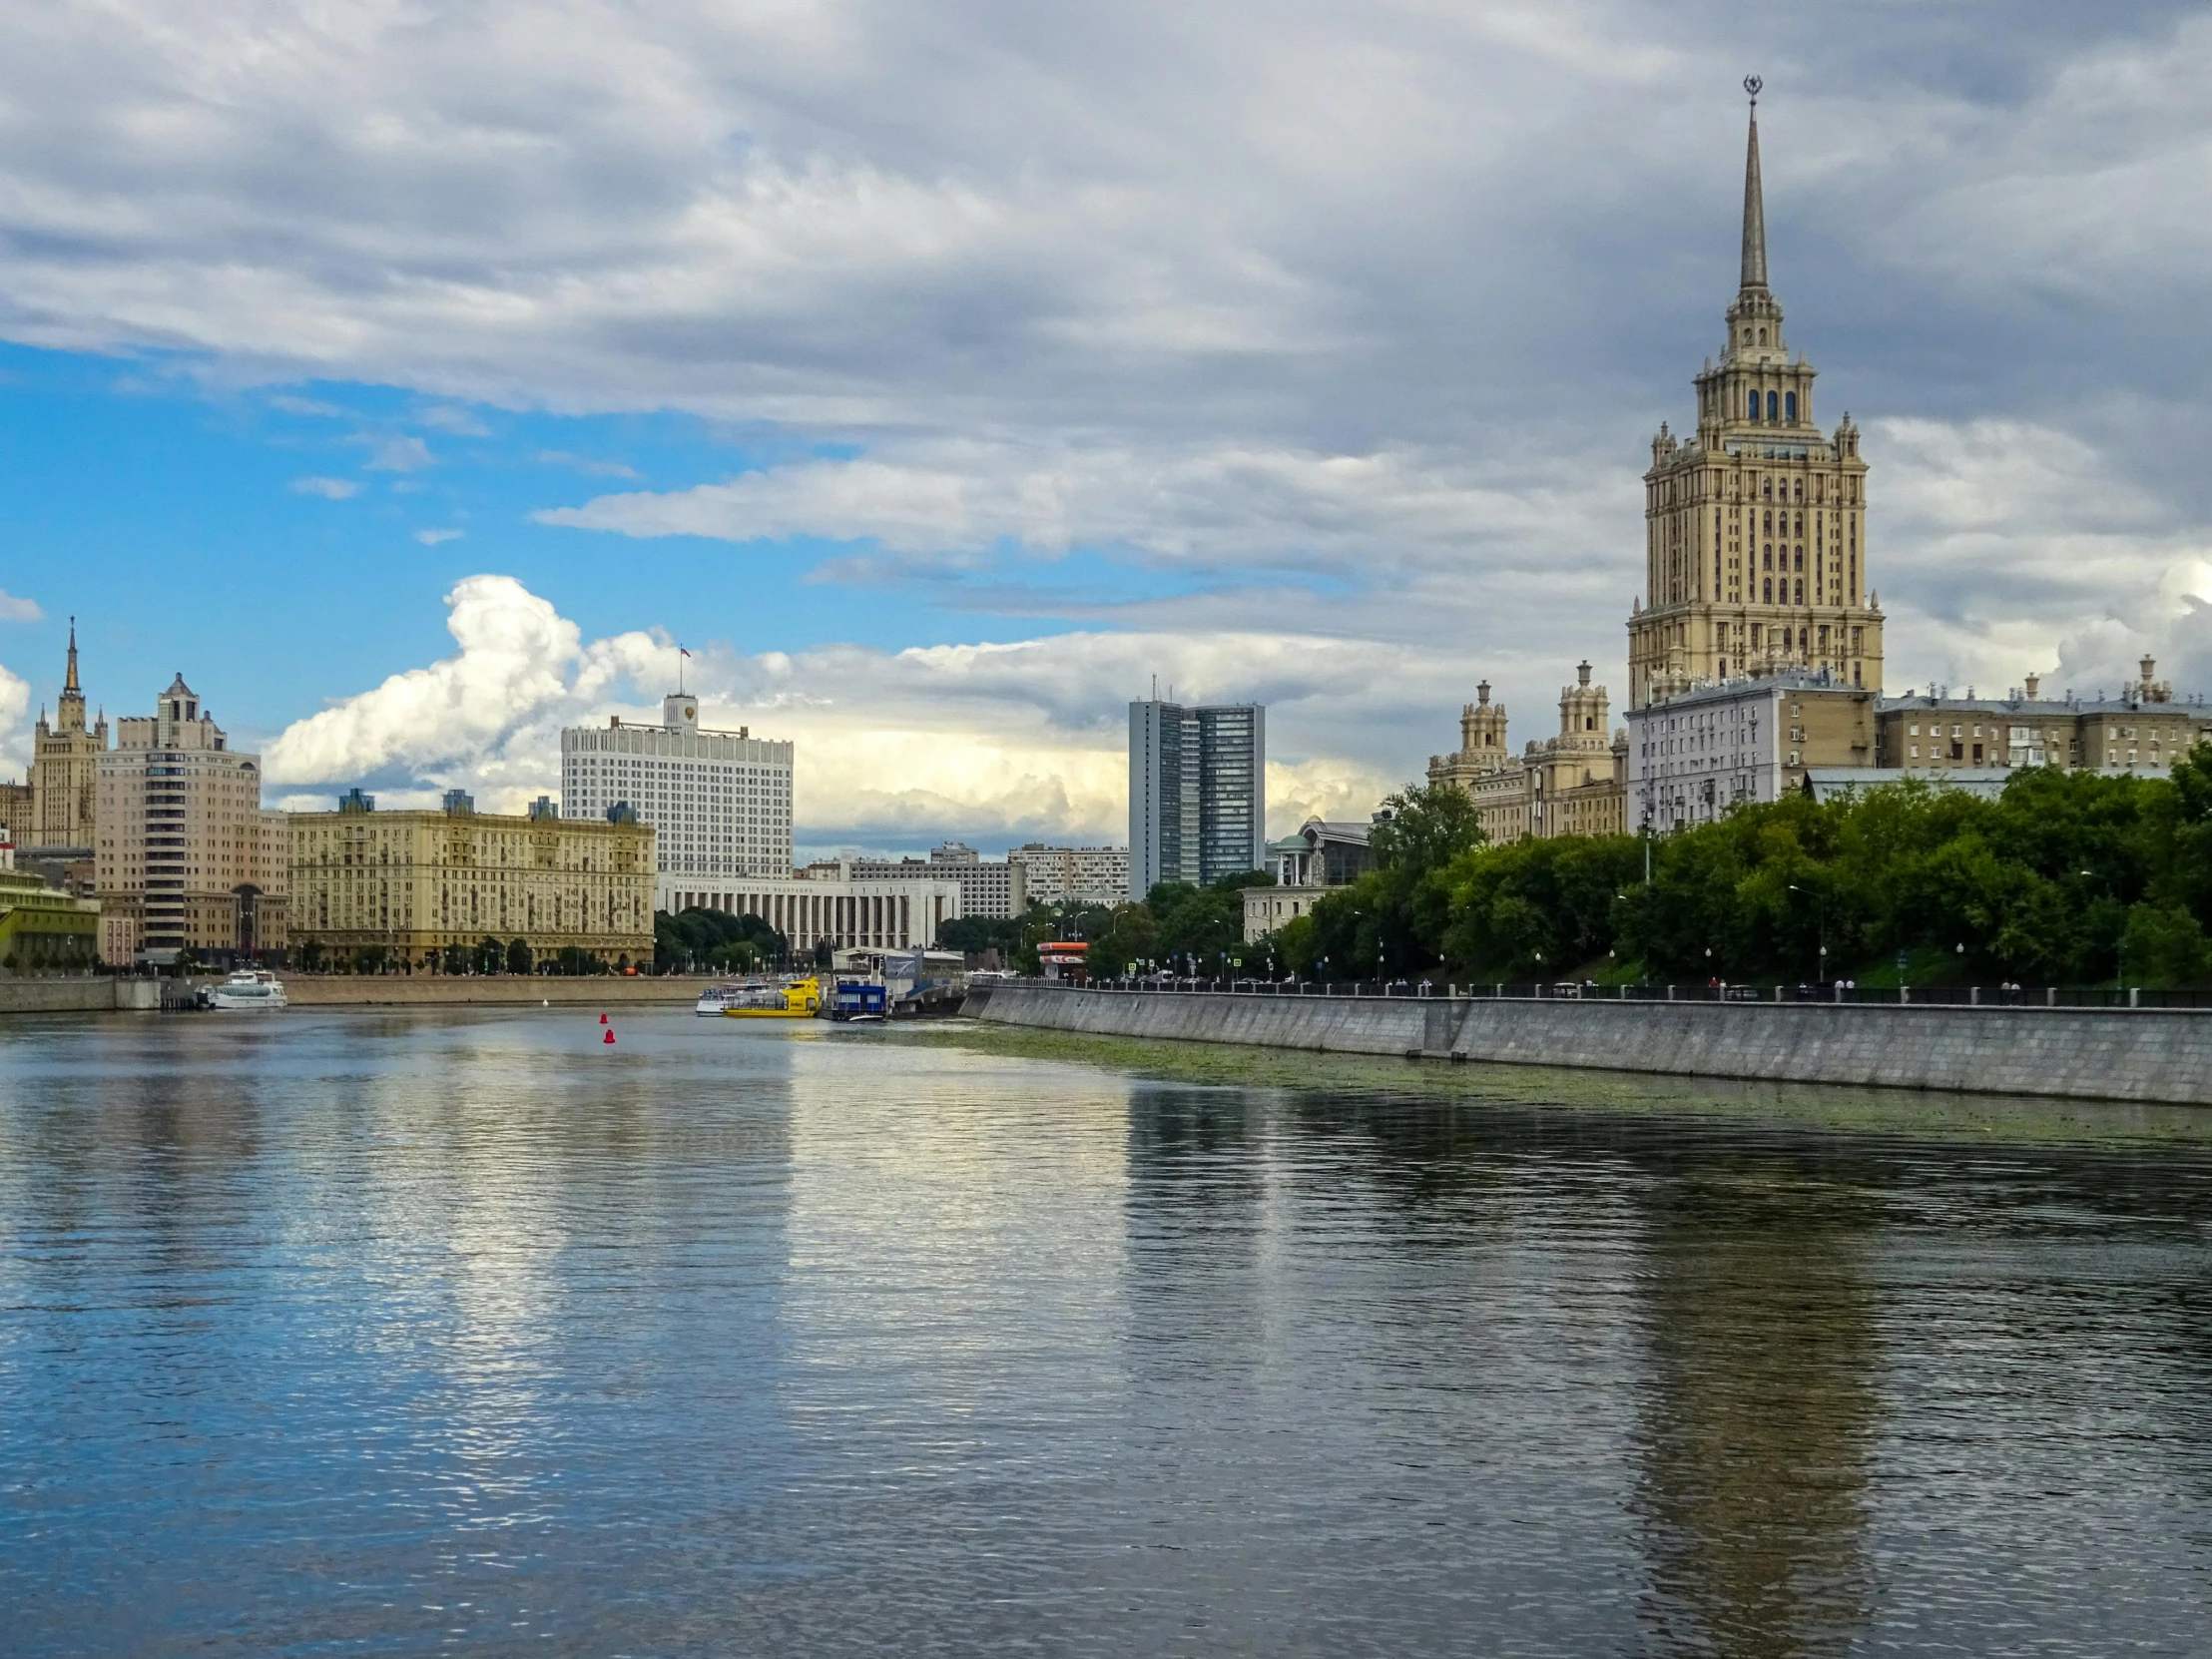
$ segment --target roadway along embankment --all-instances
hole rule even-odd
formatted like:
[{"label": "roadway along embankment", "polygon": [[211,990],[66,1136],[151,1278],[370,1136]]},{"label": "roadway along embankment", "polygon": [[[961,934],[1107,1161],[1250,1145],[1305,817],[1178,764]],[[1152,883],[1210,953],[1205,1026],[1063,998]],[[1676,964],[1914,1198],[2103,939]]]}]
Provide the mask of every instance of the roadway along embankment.
[{"label": "roadway along embankment", "polygon": [[964,1010],[986,1021],[1078,1033],[1298,1049],[1717,1077],[2212,1105],[2212,1011],[1520,999],[1461,999],[1086,990],[1028,981],[1005,981],[972,995]]}]

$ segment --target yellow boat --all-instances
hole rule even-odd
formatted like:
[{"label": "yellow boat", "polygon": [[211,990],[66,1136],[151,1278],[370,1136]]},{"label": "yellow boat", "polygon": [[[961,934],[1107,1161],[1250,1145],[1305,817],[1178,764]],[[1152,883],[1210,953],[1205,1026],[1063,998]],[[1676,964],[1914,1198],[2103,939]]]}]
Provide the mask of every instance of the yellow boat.
[{"label": "yellow boat", "polygon": [[820,981],[813,977],[804,977],[778,985],[751,985],[740,987],[723,1008],[723,1016],[735,1018],[816,1018],[821,1005]]}]

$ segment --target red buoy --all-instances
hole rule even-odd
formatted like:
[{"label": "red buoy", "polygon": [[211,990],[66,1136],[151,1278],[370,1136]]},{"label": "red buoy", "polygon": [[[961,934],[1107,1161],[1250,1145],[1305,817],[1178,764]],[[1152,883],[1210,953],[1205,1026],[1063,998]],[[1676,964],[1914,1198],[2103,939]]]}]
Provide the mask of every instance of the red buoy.
[{"label": "red buoy", "polygon": [[610,1028],[605,1034],[603,1040],[604,1043],[610,1045],[614,1044],[616,1040],[615,1035]]},{"label": "red buoy", "polygon": [[599,1023],[604,1026],[609,1023],[608,1016],[604,1011],[599,1017]]}]

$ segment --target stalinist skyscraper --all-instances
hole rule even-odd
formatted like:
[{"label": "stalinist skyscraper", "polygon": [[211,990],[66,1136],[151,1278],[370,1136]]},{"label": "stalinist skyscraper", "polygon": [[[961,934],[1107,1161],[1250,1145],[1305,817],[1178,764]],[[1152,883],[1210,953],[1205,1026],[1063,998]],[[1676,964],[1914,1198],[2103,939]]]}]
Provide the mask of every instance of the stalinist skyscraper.
[{"label": "stalinist skyscraper", "polygon": [[1812,366],[1784,343],[1782,309],[1769,287],[1754,78],[1745,83],[1753,101],[1747,154],[1740,290],[1726,312],[1727,343],[1695,379],[1698,409],[1695,437],[1680,440],[1661,424],[1646,480],[1647,573],[1645,594],[1629,621],[1629,707],[1640,709],[1668,690],[1791,666],[1829,670],[1840,682],[1880,689],[1883,617],[1869,583],[1864,464],[1850,416],[1825,438],[1815,423]]}]

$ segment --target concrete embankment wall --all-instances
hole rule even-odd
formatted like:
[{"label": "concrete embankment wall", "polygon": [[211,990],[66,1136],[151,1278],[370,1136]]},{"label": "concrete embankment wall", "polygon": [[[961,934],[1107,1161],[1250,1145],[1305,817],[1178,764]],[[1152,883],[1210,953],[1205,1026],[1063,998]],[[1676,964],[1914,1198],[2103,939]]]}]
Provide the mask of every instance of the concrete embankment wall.
[{"label": "concrete embankment wall", "polygon": [[1010,980],[971,996],[965,1010],[988,1021],[1078,1033],[1702,1076],[2212,1105],[2212,1012],[1932,1006],[1411,998],[1094,991]]},{"label": "concrete embankment wall", "polygon": [[161,1004],[161,984],[156,980],[93,976],[62,978],[0,978],[0,1015],[39,1013],[113,1011],[121,1009],[157,1009]]}]

